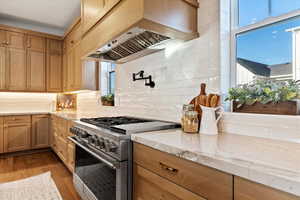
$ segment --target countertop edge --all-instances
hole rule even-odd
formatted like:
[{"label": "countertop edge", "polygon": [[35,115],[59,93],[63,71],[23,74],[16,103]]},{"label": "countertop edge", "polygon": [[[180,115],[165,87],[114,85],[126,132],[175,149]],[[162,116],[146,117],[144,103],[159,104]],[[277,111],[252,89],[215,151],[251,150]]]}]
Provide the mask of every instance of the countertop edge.
[{"label": "countertop edge", "polygon": [[293,180],[287,178],[282,176],[263,172],[256,168],[254,164],[250,162],[246,162],[241,165],[236,164],[225,160],[221,158],[216,158],[207,154],[201,154],[189,151],[153,141],[141,137],[137,134],[133,134],[131,137],[132,141],[166,153],[173,155],[179,158],[183,159],[205,166],[221,171],[225,173],[240,177],[256,183],[258,183],[293,195],[300,196],[300,182]]}]

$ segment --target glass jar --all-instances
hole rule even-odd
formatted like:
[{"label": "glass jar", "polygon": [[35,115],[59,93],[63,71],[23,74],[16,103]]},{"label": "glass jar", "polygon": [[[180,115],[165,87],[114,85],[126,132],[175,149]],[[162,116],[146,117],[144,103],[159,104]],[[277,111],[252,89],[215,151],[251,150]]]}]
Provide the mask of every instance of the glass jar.
[{"label": "glass jar", "polygon": [[199,129],[199,125],[198,112],[196,111],[187,111],[185,114],[183,125],[183,131],[187,133],[198,133]]},{"label": "glass jar", "polygon": [[184,124],[186,113],[189,111],[193,111],[194,109],[194,105],[192,104],[185,104],[184,106],[183,104],[182,115],[182,119],[181,120],[182,124],[181,122],[182,128],[183,130],[184,128]]}]

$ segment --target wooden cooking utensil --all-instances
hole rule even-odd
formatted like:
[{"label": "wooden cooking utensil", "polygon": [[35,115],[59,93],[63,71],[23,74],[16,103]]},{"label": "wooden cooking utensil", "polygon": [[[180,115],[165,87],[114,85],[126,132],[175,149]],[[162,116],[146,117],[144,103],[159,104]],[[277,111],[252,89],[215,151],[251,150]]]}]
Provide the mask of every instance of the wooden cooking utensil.
[{"label": "wooden cooking utensil", "polygon": [[201,120],[202,112],[200,105],[204,105],[205,107],[207,99],[206,92],[206,85],[207,84],[203,83],[201,85],[200,95],[199,95],[193,99],[190,103],[191,104],[193,104],[195,108],[193,109],[198,112],[199,116],[199,120]]}]

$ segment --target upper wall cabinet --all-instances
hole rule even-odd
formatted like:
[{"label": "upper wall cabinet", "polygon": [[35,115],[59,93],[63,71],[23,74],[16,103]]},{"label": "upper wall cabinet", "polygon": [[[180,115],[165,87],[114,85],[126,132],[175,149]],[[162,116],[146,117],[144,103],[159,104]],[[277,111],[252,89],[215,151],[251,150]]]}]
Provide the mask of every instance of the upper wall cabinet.
[{"label": "upper wall cabinet", "polygon": [[122,0],[82,0],[81,3],[81,9],[82,29],[82,33],[84,34],[99,21],[115,6]]},{"label": "upper wall cabinet", "polygon": [[42,37],[34,36],[29,35],[27,38],[27,89],[30,91],[38,91],[42,92],[46,90],[46,39]]},{"label": "upper wall cabinet", "polygon": [[[6,26],[0,24],[0,91],[9,91],[32,92],[61,92],[62,90],[62,49],[62,41],[60,37],[50,35]],[[48,50],[47,47],[47,40],[52,41],[48,43]]]},{"label": "upper wall cabinet", "polygon": [[62,65],[63,63],[62,56],[63,56],[62,52],[63,48],[62,49],[63,44],[62,41],[51,39],[47,39],[47,86],[47,92],[61,92],[62,90],[62,83],[63,75],[62,77],[63,69]]},{"label": "upper wall cabinet", "polygon": [[[193,39],[199,36],[197,20],[199,6],[197,0],[105,0],[82,0],[82,8],[83,30],[84,34],[82,40],[82,56],[87,57],[102,58],[115,61],[125,58],[129,55],[136,54],[135,58],[155,52],[156,49],[165,45],[157,45],[162,42],[166,42],[175,39],[185,41]],[[146,53],[141,51],[146,49],[151,49]],[[157,44],[156,48],[148,48]]]},{"label": "upper wall cabinet", "polygon": [[[81,32],[82,28],[81,25],[81,21],[79,20],[73,26],[70,31],[65,38],[64,42],[63,61],[63,90],[69,92],[69,91],[88,90],[94,90],[97,88],[96,85],[99,78],[96,72],[100,65],[86,66],[86,62],[82,59],[81,52]],[[88,77],[88,79],[85,78]]]}]

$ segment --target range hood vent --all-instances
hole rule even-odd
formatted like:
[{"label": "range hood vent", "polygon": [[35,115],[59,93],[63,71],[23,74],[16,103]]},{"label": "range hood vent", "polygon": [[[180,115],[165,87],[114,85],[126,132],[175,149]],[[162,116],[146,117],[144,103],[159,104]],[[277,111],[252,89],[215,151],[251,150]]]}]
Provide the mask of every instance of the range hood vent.
[{"label": "range hood vent", "polygon": [[171,38],[150,31],[139,29],[134,29],[122,35],[118,38],[113,40],[100,49],[95,53],[89,55],[89,57],[106,60],[117,62],[119,61],[122,62],[122,60],[130,60],[129,56],[130,57],[138,57],[137,54],[141,54],[146,50],[154,52],[160,50],[165,47],[161,44],[171,39]]}]

